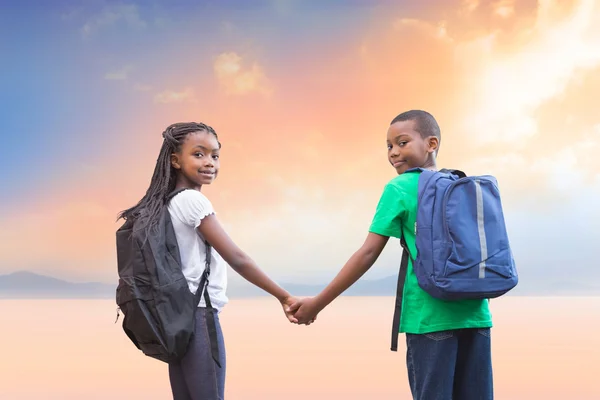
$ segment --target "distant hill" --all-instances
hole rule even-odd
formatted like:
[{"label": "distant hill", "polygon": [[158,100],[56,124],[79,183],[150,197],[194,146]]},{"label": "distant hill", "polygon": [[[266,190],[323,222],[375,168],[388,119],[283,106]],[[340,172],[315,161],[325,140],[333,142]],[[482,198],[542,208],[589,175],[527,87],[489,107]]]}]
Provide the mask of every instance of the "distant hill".
[{"label": "distant hill", "polygon": [[[52,277],[25,271],[21,271],[0,276],[0,298],[107,298],[114,299],[116,287],[116,283],[112,284],[96,282],[80,283],[70,282]],[[582,283],[574,281],[563,280],[540,283],[536,281],[537,287],[522,281],[509,295],[529,296],[600,296],[600,284],[594,283]],[[343,294],[347,296],[395,296],[397,281],[396,275],[374,280],[361,279]],[[245,298],[269,295],[261,290],[246,282],[232,282],[229,287],[228,294],[230,298]],[[300,296],[310,296],[318,294],[327,284],[299,284],[282,282],[281,285],[292,294]]]},{"label": "distant hill", "polygon": [[530,282],[521,283],[509,293],[516,296],[600,296],[600,283],[597,281],[585,282],[581,282],[571,279],[566,279],[562,280],[549,280],[546,282],[540,282],[535,285],[528,283]]},{"label": "distant hill", "polygon": [[[555,280],[557,281],[538,282],[534,285],[529,282],[525,282],[521,281],[514,289],[507,294],[509,296],[600,296],[600,284],[595,282],[593,283],[583,283],[572,280]],[[347,296],[396,296],[397,274],[376,280],[360,280],[343,294]],[[292,294],[300,296],[312,296],[318,294],[327,284],[314,285],[286,283],[281,283],[282,286]],[[245,282],[233,287],[228,291],[229,297],[248,297],[268,295],[261,290]]]},{"label": "distant hill", "polygon": [[[115,298],[116,284],[101,283],[97,282],[79,283],[70,282],[52,277],[25,271],[21,271],[0,276],[0,298]],[[395,277],[368,281],[360,281],[345,293],[345,295],[372,296],[387,296],[394,295],[396,286]],[[239,284],[230,284],[228,292],[229,297],[252,297],[268,295],[260,289],[246,282]],[[302,296],[309,296],[318,294],[326,285],[291,284],[281,283],[291,293]]]},{"label": "distant hill", "polygon": [[0,298],[101,298],[114,297],[116,285],[95,282],[83,283],[74,283],[43,275],[41,275],[26,271],[20,271],[6,275],[0,275]]}]

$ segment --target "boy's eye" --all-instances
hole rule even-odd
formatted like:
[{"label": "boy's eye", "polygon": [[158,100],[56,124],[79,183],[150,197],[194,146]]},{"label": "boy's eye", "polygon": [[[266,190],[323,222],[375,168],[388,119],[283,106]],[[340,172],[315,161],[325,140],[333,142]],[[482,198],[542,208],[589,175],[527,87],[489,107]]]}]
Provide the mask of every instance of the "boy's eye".
[{"label": "boy's eye", "polygon": [[392,145],[391,144],[387,144],[387,149],[390,150],[392,149]]},{"label": "boy's eye", "polygon": [[407,142],[406,141],[402,141],[397,144],[402,147],[402,146],[406,145]]}]

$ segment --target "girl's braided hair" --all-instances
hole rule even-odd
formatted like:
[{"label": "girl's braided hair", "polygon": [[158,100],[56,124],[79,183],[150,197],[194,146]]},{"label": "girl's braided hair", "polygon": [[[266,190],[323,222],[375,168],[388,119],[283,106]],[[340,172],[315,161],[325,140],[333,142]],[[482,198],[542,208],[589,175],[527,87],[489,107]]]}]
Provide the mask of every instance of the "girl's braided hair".
[{"label": "girl's braided hair", "polygon": [[136,230],[143,230],[146,237],[152,229],[157,226],[161,210],[166,204],[168,195],[175,189],[176,179],[176,169],[171,166],[171,154],[179,151],[188,134],[199,132],[205,132],[213,134],[221,147],[217,134],[213,128],[203,123],[189,122],[184,123],[176,123],[169,126],[162,134],[164,140],[162,145],[160,151],[151,181],[146,193],[136,205],[119,213],[118,219],[133,220],[140,218],[139,223],[136,224]]}]

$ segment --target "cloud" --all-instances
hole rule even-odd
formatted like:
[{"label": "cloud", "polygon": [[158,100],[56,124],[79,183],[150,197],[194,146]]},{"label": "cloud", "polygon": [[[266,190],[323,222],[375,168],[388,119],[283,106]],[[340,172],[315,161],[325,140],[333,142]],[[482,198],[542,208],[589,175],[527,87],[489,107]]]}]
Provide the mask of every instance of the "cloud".
[{"label": "cloud", "polygon": [[[558,0],[539,1],[536,9],[524,8],[520,3],[496,1],[485,2],[461,2],[463,8],[478,9],[468,16],[460,10],[444,13],[444,21],[429,19],[399,18],[390,11],[387,20],[379,18],[352,48],[360,58],[369,80],[370,97],[378,99],[381,108],[422,108],[433,112],[441,125],[443,136],[440,165],[462,168],[470,174],[491,173],[497,176],[513,201],[519,202],[519,195],[542,194],[553,201],[574,195],[576,188],[585,189],[590,181],[589,171],[599,170],[598,158],[588,157],[594,152],[579,146],[570,146],[575,142],[587,143],[587,149],[596,148],[591,143],[600,139],[590,132],[590,127],[598,123],[591,106],[600,87],[600,9],[596,2],[589,0],[575,0],[567,4]],[[492,18],[494,8],[515,8],[509,18]],[[588,171],[584,180],[563,179],[582,170]],[[555,172],[555,168],[564,168],[564,173]]]},{"label": "cloud", "polygon": [[478,8],[479,4],[479,0],[463,0],[461,6],[459,13],[462,14],[469,14],[473,12]]},{"label": "cloud", "polygon": [[170,90],[166,90],[162,92],[155,94],[154,98],[154,102],[157,103],[167,104],[169,103],[192,102],[197,102],[197,100],[194,89],[187,87],[178,92]]},{"label": "cloud", "polygon": [[234,52],[220,53],[216,58],[213,66],[215,74],[220,85],[228,95],[244,95],[255,92],[267,96],[271,94],[272,90],[261,66],[255,62],[249,69],[244,67],[242,57]]},{"label": "cloud", "polygon": [[515,11],[515,0],[499,0],[492,4],[494,14],[503,18],[507,18],[513,15]]},{"label": "cloud", "polygon": [[446,28],[446,23],[443,21],[437,24],[433,24],[429,22],[417,19],[402,18],[394,21],[394,29],[398,30],[407,27],[415,29],[435,38],[449,41],[453,41],[448,35]]},{"label": "cloud", "polygon": [[104,77],[104,79],[109,80],[127,80],[131,71],[134,69],[132,65],[127,65],[122,68],[118,70],[106,73]]},{"label": "cloud", "polygon": [[104,27],[113,25],[118,22],[124,22],[127,26],[138,29],[144,28],[148,25],[140,16],[137,5],[133,4],[119,4],[106,7],[100,14],[88,20],[81,29],[82,34],[86,37]]},{"label": "cloud", "polygon": [[[600,64],[600,32],[596,27],[598,23],[598,11],[594,6],[594,0],[582,0],[568,13],[558,13],[557,10],[562,10],[560,2],[547,0],[539,3],[538,18],[533,28],[528,34],[524,44],[513,51],[507,51],[500,41],[501,35],[494,35],[491,42],[479,47],[479,54],[472,54],[475,60],[481,57],[489,61],[481,73],[472,70],[477,93],[472,99],[472,115],[466,122],[464,129],[482,143],[499,142],[516,142],[526,144],[527,140],[538,133],[538,124],[535,112],[544,103],[560,95],[576,75],[583,70],[592,68]],[[463,66],[469,66],[468,60],[464,61]]]},{"label": "cloud", "polygon": [[[505,30],[495,27],[466,39],[456,40],[454,47],[454,76],[460,83],[457,110],[459,114],[453,118],[449,127],[441,127],[454,134],[453,143],[460,142],[448,156],[449,162],[458,164],[471,174],[491,173],[498,177],[509,204],[518,204],[533,195],[551,202],[564,202],[594,183],[599,166],[598,159],[592,156],[600,150],[600,135],[593,119],[585,115],[589,113],[586,106],[576,106],[586,99],[593,99],[598,86],[590,76],[598,76],[600,64],[600,32],[598,28],[600,11],[593,0],[577,0],[566,8],[565,3],[553,0],[539,1],[535,16],[517,29]],[[468,158],[457,156],[461,150],[473,154]],[[508,3],[495,2],[496,6],[508,6]]]}]

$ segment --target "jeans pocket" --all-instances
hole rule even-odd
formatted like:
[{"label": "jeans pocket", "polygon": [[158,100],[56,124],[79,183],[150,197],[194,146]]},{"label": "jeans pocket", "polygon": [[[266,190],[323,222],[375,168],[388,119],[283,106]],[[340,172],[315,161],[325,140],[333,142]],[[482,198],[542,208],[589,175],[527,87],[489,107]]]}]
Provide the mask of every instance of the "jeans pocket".
[{"label": "jeans pocket", "polygon": [[490,328],[479,328],[478,330],[477,328],[477,333],[487,338],[489,338],[491,337],[491,333]]},{"label": "jeans pocket", "polygon": [[423,335],[430,339],[435,341],[439,341],[444,340],[450,338],[454,336],[454,332],[450,330],[445,330],[447,331],[442,331],[427,333]]}]

